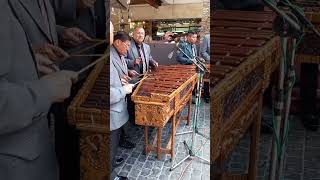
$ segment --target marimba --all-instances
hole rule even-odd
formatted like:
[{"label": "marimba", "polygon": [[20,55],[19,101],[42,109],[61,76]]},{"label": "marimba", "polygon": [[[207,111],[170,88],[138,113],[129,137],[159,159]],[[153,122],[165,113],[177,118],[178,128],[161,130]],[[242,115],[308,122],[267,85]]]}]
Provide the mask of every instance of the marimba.
[{"label": "marimba", "polygon": [[[197,75],[195,71],[195,67],[191,65],[174,65],[164,66],[160,65],[157,69],[149,73],[145,76],[132,94],[131,98],[135,104],[135,123],[144,126],[145,138],[145,151],[147,155],[151,151],[156,151],[158,159],[160,159],[162,153],[171,154],[172,159],[174,156],[174,139],[176,131],[176,128],[182,118],[180,114],[184,107],[188,104],[188,114],[186,118],[189,125],[191,110],[191,102],[192,92],[196,83]],[[172,134],[166,148],[161,148],[161,137],[162,129],[170,119],[172,120]],[[157,127],[157,138],[153,138],[158,141],[156,147],[150,144],[149,145],[148,132],[148,127]],[[154,144],[156,144],[154,140]]]},{"label": "marimba", "polygon": [[75,125],[80,132],[80,151],[81,153],[80,160],[81,180],[102,180],[109,179],[109,137],[109,96],[109,65],[107,65],[107,60],[109,57],[109,53],[102,56],[104,60],[97,64],[90,74],[83,86],[76,95],[68,109],[68,117],[70,125]]},{"label": "marimba", "polygon": [[[216,162],[218,168],[212,171],[216,179],[250,179],[254,180],[256,176],[257,156],[261,120],[262,102],[262,98],[263,92],[268,85],[270,74],[275,70],[278,65],[280,55],[279,38],[275,37],[272,31],[272,23],[275,16],[272,12],[234,11],[220,10],[214,12],[211,21],[211,55],[213,62],[211,65],[211,130],[211,162]],[[248,175],[229,175],[223,172],[217,170],[222,169],[224,161],[226,161],[245,133],[251,127],[250,160]]]}]

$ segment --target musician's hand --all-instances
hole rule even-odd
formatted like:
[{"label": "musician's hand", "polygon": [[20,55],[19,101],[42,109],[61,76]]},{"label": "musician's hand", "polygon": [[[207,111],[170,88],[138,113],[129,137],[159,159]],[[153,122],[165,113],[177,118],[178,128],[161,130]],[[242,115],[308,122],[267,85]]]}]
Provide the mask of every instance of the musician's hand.
[{"label": "musician's hand", "polygon": [[78,0],[78,4],[77,2],[78,6],[78,8],[81,9],[90,8],[94,7],[95,1],[97,0]]},{"label": "musician's hand", "polygon": [[76,73],[72,71],[67,71],[63,70],[61,71],[55,72],[48,75],[44,76],[39,80],[44,83],[47,88],[49,101],[53,103],[56,102],[62,102],[62,101],[70,96],[70,92],[72,84],[72,83],[77,77],[77,73]]},{"label": "musician's hand", "polygon": [[35,54],[40,54],[46,57],[50,60],[54,62],[58,62],[63,60],[69,57],[69,54],[62,49],[56,46],[49,44],[43,44],[41,45],[33,45],[32,48]]},{"label": "musician's hand", "polygon": [[87,34],[78,28],[66,28],[68,29],[64,29],[62,33],[60,35],[60,39],[63,45],[68,47],[72,47],[77,46],[85,42],[93,40],[91,38],[87,36]]},{"label": "musician's hand", "polygon": [[121,76],[121,80],[122,78],[125,79],[127,81],[131,80],[132,79],[128,76],[126,75],[122,75],[124,76]]},{"label": "musician's hand", "polygon": [[156,69],[159,65],[158,62],[154,61],[155,62],[150,63],[150,65],[152,69]]},{"label": "musician's hand", "polygon": [[133,93],[132,92],[132,90],[134,86],[134,84],[126,84],[122,87],[125,89],[126,93],[127,94]]},{"label": "musician's hand", "polygon": [[141,58],[136,58],[134,61],[135,66],[136,65],[139,65],[141,61]]},{"label": "musician's hand", "polygon": [[140,74],[138,73],[134,70],[128,70],[128,73],[129,77],[134,77]]},{"label": "musician's hand", "polygon": [[125,78],[120,78],[121,80],[122,85],[128,84],[128,80]]},{"label": "musician's hand", "polygon": [[42,55],[43,54],[36,53],[35,55],[35,59],[37,64],[38,70],[41,75],[42,77],[42,75],[46,75],[54,72],[59,71],[59,67],[52,61],[46,56]]}]

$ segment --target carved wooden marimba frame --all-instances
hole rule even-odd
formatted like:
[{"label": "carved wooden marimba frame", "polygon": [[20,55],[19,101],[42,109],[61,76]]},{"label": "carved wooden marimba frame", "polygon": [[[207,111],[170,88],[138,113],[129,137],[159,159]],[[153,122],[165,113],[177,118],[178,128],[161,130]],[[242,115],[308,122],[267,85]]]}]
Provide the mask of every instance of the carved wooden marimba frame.
[{"label": "carved wooden marimba frame", "polygon": [[80,176],[81,180],[102,180],[109,179],[110,174],[109,173],[110,168],[109,165],[110,158],[109,157],[109,104],[109,66],[106,61],[109,57],[109,53],[101,56],[103,60],[96,65],[75,97],[68,108],[68,116],[69,124],[74,125],[80,132],[80,153],[81,151],[80,160]]},{"label": "carved wooden marimba frame", "polygon": [[[272,23],[275,16],[270,12],[260,12],[232,11],[223,10],[219,11],[215,11],[211,19],[211,55],[213,62],[211,65],[211,128],[211,162],[216,162],[217,168],[212,175],[217,179],[247,179],[254,180],[256,176],[257,157],[260,132],[261,117],[263,92],[269,83],[270,74],[275,70],[278,65],[280,56],[279,38],[274,36],[272,29]],[[223,165],[248,129],[251,129],[250,159],[248,175],[230,175],[223,172]]]},{"label": "carved wooden marimba frame", "polygon": [[[160,65],[156,70],[148,74],[143,78],[138,86],[133,93],[131,97],[135,104],[135,123],[144,126],[145,144],[145,151],[147,155],[151,151],[156,151],[158,160],[161,158],[161,153],[171,154],[171,158],[174,158],[174,142],[177,125],[179,125],[180,120],[183,119],[187,120],[187,124],[190,125],[190,120],[192,96],[192,92],[196,83],[197,75],[195,71],[195,67],[191,65],[176,65],[164,66]],[[171,137],[165,149],[161,147],[161,137],[162,129],[170,119],[172,120],[172,132]],[[157,134],[152,144],[149,144],[148,127],[153,127],[157,128]],[[181,113],[185,106],[188,106],[188,113],[187,117],[181,117]]]}]

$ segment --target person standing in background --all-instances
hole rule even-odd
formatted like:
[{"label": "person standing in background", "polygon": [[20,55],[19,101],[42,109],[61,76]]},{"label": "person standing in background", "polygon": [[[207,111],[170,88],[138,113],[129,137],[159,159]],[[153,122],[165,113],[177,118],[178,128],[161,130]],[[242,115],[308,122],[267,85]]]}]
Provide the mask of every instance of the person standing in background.
[{"label": "person standing in background", "polygon": [[[210,34],[206,34],[203,38],[201,43],[200,46],[200,56],[205,60],[207,64],[210,64]],[[204,99],[207,104],[210,100],[210,87],[208,82],[204,82]]]}]

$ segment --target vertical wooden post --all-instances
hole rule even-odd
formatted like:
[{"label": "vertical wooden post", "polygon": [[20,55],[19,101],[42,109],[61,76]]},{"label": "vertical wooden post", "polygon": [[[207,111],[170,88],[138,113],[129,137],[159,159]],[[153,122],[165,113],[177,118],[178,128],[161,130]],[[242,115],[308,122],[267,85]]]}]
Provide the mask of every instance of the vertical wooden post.
[{"label": "vertical wooden post", "polygon": [[145,126],[144,130],[145,138],[145,154],[147,155],[149,153],[148,148],[149,145],[148,140],[148,126]]},{"label": "vertical wooden post", "polygon": [[162,128],[159,127],[158,129],[157,142],[157,159],[160,160],[161,158],[161,140]]},{"label": "vertical wooden post", "polygon": [[258,95],[259,97],[258,113],[256,115],[256,119],[253,123],[251,129],[250,151],[250,160],[248,174],[248,180],[254,180],[256,179],[256,175],[258,162],[258,154],[259,148],[258,150],[260,135],[260,129],[262,113],[262,93]]},{"label": "vertical wooden post", "polygon": [[175,130],[176,123],[175,125],[176,121],[176,113],[175,113],[172,118],[172,133],[171,148],[171,158],[173,161],[174,155],[174,148],[175,138],[175,134],[176,128]]}]

